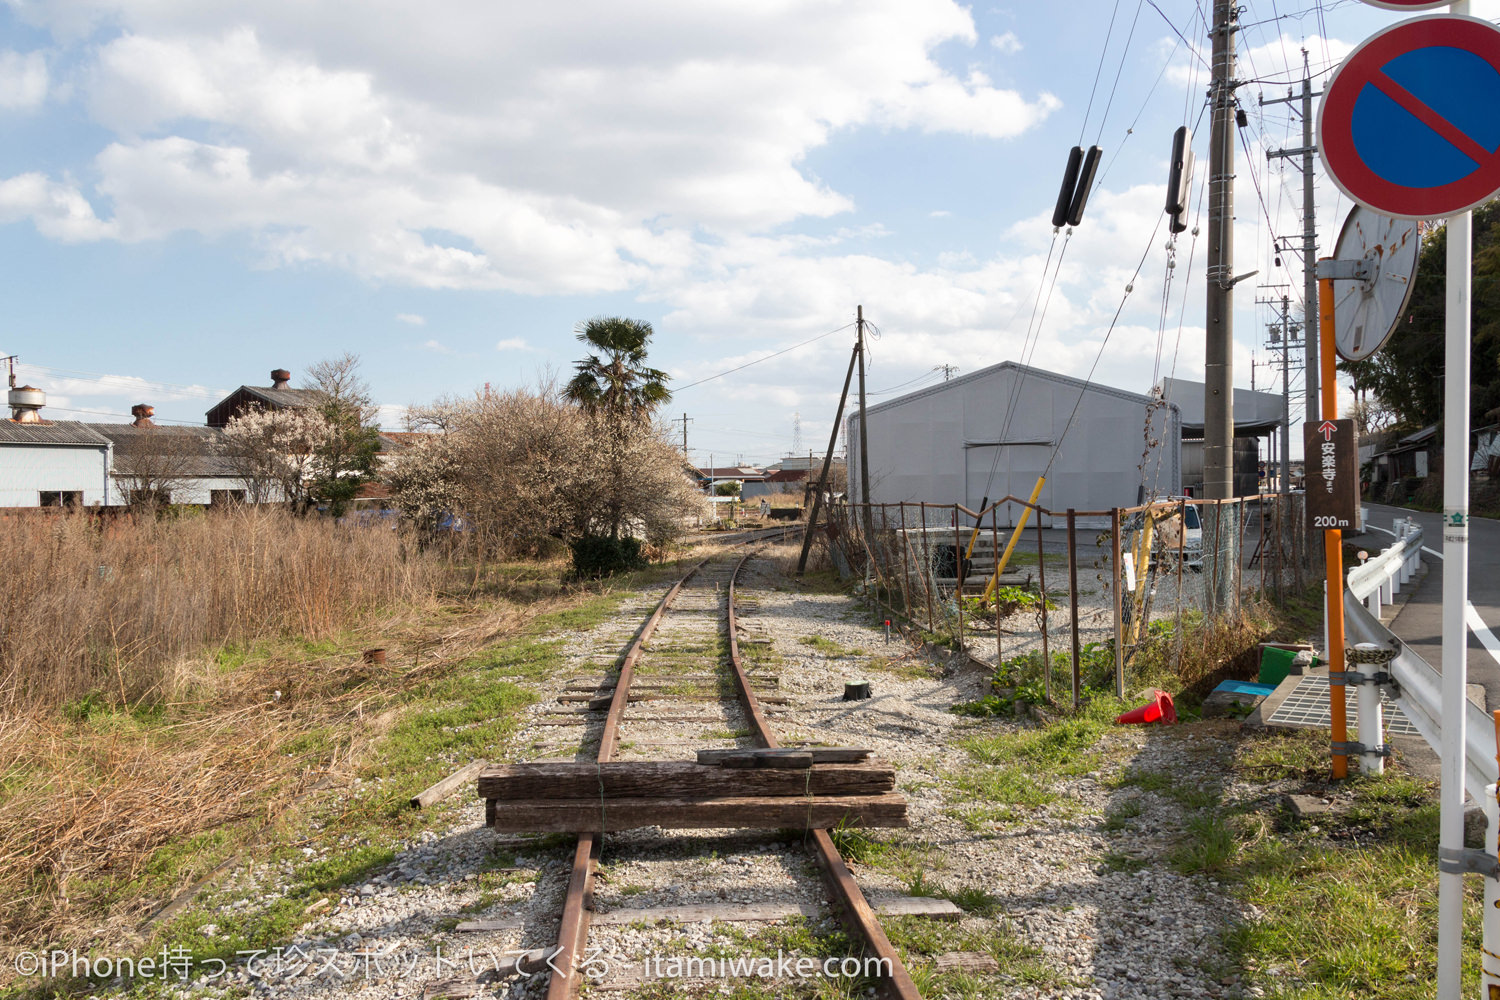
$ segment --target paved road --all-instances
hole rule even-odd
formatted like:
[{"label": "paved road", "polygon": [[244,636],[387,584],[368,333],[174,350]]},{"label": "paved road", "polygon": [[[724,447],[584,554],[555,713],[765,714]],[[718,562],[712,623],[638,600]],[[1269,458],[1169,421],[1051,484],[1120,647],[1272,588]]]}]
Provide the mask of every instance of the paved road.
[{"label": "paved road", "polygon": [[[1424,552],[1423,558],[1429,572],[1391,624],[1392,631],[1432,666],[1441,671],[1442,560]],[[1469,600],[1492,633],[1500,637],[1500,521],[1475,517],[1470,526],[1469,557]],[[1500,708],[1500,662],[1470,630],[1468,634],[1468,682],[1484,686],[1488,709]],[[1424,529],[1424,547],[1443,553],[1440,514],[1419,512],[1369,503],[1371,524],[1388,529],[1395,518],[1414,518]],[[1369,547],[1382,548],[1391,543],[1390,535],[1372,531],[1361,537]]]}]

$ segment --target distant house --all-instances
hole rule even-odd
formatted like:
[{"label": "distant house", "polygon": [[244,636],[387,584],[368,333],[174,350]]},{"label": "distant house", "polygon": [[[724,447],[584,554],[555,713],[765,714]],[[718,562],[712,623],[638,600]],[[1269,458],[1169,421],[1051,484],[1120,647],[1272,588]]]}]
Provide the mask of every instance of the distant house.
[{"label": "distant house", "polygon": [[747,500],[774,494],[800,494],[804,492],[808,481],[809,473],[806,468],[794,469],[783,468],[767,473],[763,480],[744,483],[742,490],[742,498]]},{"label": "distant house", "polygon": [[108,492],[112,442],[79,421],[44,421],[39,414],[45,402],[44,393],[32,386],[15,387],[13,382],[9,395],[11,418],[0,421],[0,508],[73,507],[104,505]]},{"label": "distant house", "polygon": [[715,467],[695,469],[700,488],[707,490],[712,486],[727,482],[740,482],[743,491],[745,484],[763,482],[767,475],[765,470],[757,467],[741,466],[739,467]]},{"label": "distant house", "polygon": [[122,506],[137,500],[142,492],[155,492],[159,503],[206,505],[220,505],[246,501],[247,489],[233,463],[222,452],[223,431],[219,428],[188,426],[158,426],[151,421],[152,407],[142,404],[135,407],[135,423],[93,423],[86,426],[112,443],[111,488],[105,506]]},{"label": "distant house", "polygon": [[[1439,425],[1435,424],[1399,438],[1384,451],[1374,455],[1371,462],[1371,488],[1391,489],[1404,481],[1424,480],[1437,466],[1436,458],[1440,452],[1437,434]],[[1397,493],[1410,492],[1417,488],[1414,481],[1397,488]]]},{"label": "distant house", "polygon": [[319,404],[321,396],[316,390],[296,389],[289,388],[291,373],[285,369],[276,369],[271,372],[272,385],[268,387],[242,385],[208,411],[206,425],[215,428],[225,428],[231,420],[250,409],[298,409]]}]

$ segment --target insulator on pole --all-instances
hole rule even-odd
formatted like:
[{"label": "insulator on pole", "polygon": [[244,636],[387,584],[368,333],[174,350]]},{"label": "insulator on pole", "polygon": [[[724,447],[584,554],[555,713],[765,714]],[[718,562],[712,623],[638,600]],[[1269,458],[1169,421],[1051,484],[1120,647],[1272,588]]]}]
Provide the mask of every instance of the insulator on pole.
[{"label": "insulator on pole", "polygon": [[1081,222],[1089,195],[1103,152],[1101,147],[1093,146],[1088,151],[1077,180],[1077,184],[1070,203],[1067,220],[1070,226],[1077,227]]},{"label": "insulator on pole", "polygon": [[1186,126],[1180,126],[1174,133],[1168,180],[1165,211],[1171,216],[1170,231],[1175,234],[1186,230],[1186,216],[1190,202],[1194,164],[1194,154],[1191,148],[1191,130]]},{"label": "insulator on pole", "polygon": [[1052,226],[1061,227],[1067,223],[1083,159],[1083,149],[1076,145],[1070,150],[1064,176],[1052,217]]}]

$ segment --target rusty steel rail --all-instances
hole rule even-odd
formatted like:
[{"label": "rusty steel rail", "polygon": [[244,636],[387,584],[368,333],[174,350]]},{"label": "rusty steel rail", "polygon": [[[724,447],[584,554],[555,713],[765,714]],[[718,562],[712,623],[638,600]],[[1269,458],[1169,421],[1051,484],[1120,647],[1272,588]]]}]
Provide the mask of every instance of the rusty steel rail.
[{"label": "rusty steel rail", "polygon": [[[603,835],[590,832],[578,835],[557,943],[548,962],[550,970],[546,1000],[572,1000],[578,992],[581,965],[578,959],[585,954],[585,944],[593,910],[594,879]],[[669,589],[629,644],[618,675],[601,736],[597,759],[601,763],[612,760],[618,739],[618,727],[629,700],[629,691],[635,665],[641,656],[643,648],[668,608],[687,582],[712,560],[712,555],[697,563]],[[787,529],[780,528],[758,533],[755,537],[739,540],[735,544],[755,544]]]},{"label": "rusty steel rail", "polygon": [[[864,942],[869,954],[890,964],[891,976],[880,983],[885,995],[894,1000],[921,1000],[920,995],[896,948],[891,943],[828,832],[824,830],[812,830],[810,847],[830,895],[840,913],[847,931],[855,938]],[[756,741],[765,748],[776,748],[780,746],[762,712],[743,667],[737,639],[737,620],[735,606],[736,586],[740,571],[754,553],[749,552],[739,560],[730,579],[727,604],[730,660],[737,690],[752,724]]]}]

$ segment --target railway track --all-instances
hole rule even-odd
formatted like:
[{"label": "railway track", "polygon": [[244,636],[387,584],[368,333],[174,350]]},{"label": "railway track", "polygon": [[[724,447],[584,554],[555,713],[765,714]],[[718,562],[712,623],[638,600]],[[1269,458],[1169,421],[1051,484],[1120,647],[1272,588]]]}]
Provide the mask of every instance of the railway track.
[{"label": "railway track", "polygon": [[[625,647],[617,672],[607,672],[587,691],[588,682],[570,684],[560,699],[569,706],[587,702],[588,707],[567,710],[591,717],[587,729],[597,732],[597,761],[683,759],[685,752],[671,747],[780,748],[767,711],[787,700],[775,695],[775,678],[747,667],[739,639],[737,592],[742,569],[768,539],[786,535],[786,528],[748,534],[737,544],[752,547],[742,555],[716,555],[699,562],[669,589]],[[810,830],[802,843],[820,872],[825,904],[837,917],[849,939],[882,971],[875,983],[884,997],[917,1000],[920,994],[870,904],[853,877],[828,830]],[[547,1000],[573,1000],[585,978],[604,835],[585,832],[577,836],[556,945],[549,951]],[[611,837],[610,857],[643,850],[639,841],[619,841]],[[662,740],[664,731],[679,739]]]}]

